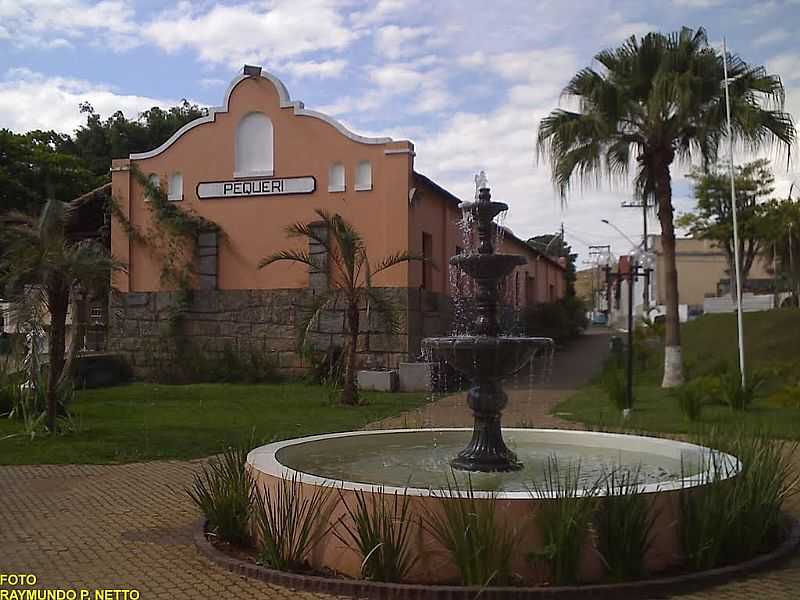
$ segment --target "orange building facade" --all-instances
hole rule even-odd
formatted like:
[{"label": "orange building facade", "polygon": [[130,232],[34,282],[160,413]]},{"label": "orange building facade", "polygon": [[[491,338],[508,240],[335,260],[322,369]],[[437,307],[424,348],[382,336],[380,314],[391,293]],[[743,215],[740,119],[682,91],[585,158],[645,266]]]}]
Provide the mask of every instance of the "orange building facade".
[{"label": "orange building facade", "polygon": [[[157,226],[144,189],[132,174],[134,168],[162,187],[172,202],[219,225],[219,233],[201,233],[192,258],[196,274],[191,304],[182,310],[185,333],[200,350],[211,354],[224,351],[270,353],[285,372],[305,367],[295,350],[297,312],[312,301],[315,291],[327,285],[327,274],[313,274],[303,265],[281,262],[259,269],[258,262],[274,252],[286,249],[310,250],[307,240],[286,236],[286,225],[317,220],[315,208],[340,214],[362,234],[372,261],[395,252],[411,251],[430,258],[430,264],[401,264],[378,275],[372,283],[390,290],[405,316],[402,334],[392,336],[367,316],[362,363],[391,367],[418,354],[421,337],[446,333],[452,280],[446,261],[465,247],[457,198],[414,169],[414,146],[410,141],[358,136],[330,117],[306,109],[301,102],[291,100],[284,84],[258,67],[247,67],[228,87],[223,104],[182,128],[158,148],[112,163],[112,194],[124,218],[139,231],[153,231]],[[129,226],[117,217],[112,221],[111,252],[128,266],[126,271],[114,274],[110,321],[110,348],[127,354],[137,371],[147,371],[147,360],[155,360],[152,348],[177,300],[175,285],[163,279],[163,256],[129,234]],[[498,251],[522,254],[528,259],[505,283],[505,302],[518,308],[564,297],[564,267],[556,260],[539,254],[506,230]],[[318,322],[315,345],[321,348],[339,343],[343,316],[334,312]]]}]

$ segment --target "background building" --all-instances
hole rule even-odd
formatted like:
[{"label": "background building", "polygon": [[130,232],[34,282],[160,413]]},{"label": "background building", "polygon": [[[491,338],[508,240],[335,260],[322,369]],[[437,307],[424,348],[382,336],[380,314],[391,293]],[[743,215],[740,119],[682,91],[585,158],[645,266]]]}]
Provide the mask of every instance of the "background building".
[{"label": "background building", "polygon": [[[293,101],[281,81],[257,67],[246,67],[227,89],[223,105],[184,127],[158,148],[112,163],[112,192],[122,216],[112,223],[111,244],[114,255],[128,265],[127,272],[115,274],[110,319],[110,348],[125,353],[137,371],[147,371],[177,309],[181,310],[182,333],[201,351],[211,355],[225,351],[270,353],[283,371],[295,371],[305,366],[296,352],[296,324],[298,315],[328,283],[328,273],[310,273],[306,267],[284,261],[259,270],[258,262],[275,251],[291,248],[320,252],[320,248],[306,248],[307,240],[285,236],[287,224],[314,221],[316,208],[339,213],[362,234],[372,260],[407,250],[427,257],[431,263],[401,264],[379,275],[372,283],[388,289],[405,316],[402,334],[390,335],[365,309],[366,342],[360,350],[362,364],[392,366],[418,354],[421,338],[448,331],[453,278],[447,260],[467,248],[457,197],[414,170],[414,147],[411,141],[361,137],[331,118],[305,108],[301,102]],[[221,231],[200,234],[194,262],[197,274],[190,306],[179,306],[176,286],[163,279],[164,259],[150,245],[131,237],[125,221],[138,230],[158,231],[143,188],[132,174],[133,168],[161,186],[180,207],[216,223]],[[527,262],[510,275],[504,286],[506,301],[519,308],[539,302],[554,301],[564,296],[564,266],[557,260],[540,254],[507,230],[498,230],[498,251],[525,255]],[[318,348],[340,344],[344,313],[334,310],[318,323],[313,337]]]}]

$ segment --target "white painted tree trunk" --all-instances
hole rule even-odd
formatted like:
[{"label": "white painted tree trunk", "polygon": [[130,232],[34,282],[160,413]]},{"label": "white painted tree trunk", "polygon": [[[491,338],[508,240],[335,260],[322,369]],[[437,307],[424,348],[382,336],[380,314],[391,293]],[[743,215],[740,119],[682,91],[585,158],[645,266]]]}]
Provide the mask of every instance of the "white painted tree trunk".
[{"label": "white painted tree trunk", "polygon": [[666,346],[665,351],[664,374],[662,384],[662,388],[669,388],[678,386],[684,383],[682,356],[682,350],[681,346]]}]

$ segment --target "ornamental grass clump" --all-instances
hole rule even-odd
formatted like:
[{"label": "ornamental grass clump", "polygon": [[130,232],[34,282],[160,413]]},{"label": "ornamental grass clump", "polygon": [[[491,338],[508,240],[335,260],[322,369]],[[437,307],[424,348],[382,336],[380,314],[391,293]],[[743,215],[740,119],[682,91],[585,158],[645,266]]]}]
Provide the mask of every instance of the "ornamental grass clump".
[{"label": "ornamental grass clump", "polygon": [[307,559],[312,550],[330,530],[330,517],[334,506],[332,488],[314,485],[313,492],[305,491],[300,479],[296,474],[291,479],[283,478],[275,488],[267,489],[262,493],[256,493],[255,508],[255,523],[259,537],[258,554],[259,560],[265,565],[278,570],[301,571],[308,569]]},{"label": "ornamental grass clump", "polygon": [[[781,512],[784,501],[797,490],[798,477],[791,463],[797,448],[797,442],[774,441],[763,432],[756,434],[740,432],[722,435],[713,432],[706,441],[739,459],[741,469],[736,473],[736,463],[715,452],[711,452],[701,460],[700,488],[685,488],[681,494],[681,536],[684,554],[690,567],[697,569],[706,569],[749,559],[768,550],[781,540],[784,533]],[[697,469],[690,469],[684,477],[692,475]]]},{"label": "ornamental grass clump", "polygon": [[676,400],[681,413],[690,421],[696,421],[700,419],[703,408],[704,397],[702,391],[699,386],[692,384],[695,382],[690,382],[674,388],[669,392]]},{"label": "ornamental grass clump", "polygon": [[411,553],[410,538],[413,523],[409,514],[410,498],[407,494],[394,493],[390,500],[381,488],[377,493],[369,493],[359,490],[354,493],[355,502],[352,506],[348,504],[340,489],[339,492],[342,503],[346,511],[334,533],[339,540],[359,554],[362,558],[361,571],[363,577],[373,581],[402,582],[418,558]]},{"label": "ornamental grass clump", "polygon": [[645,559],[653,542],[653,526],[656,515],[642,492],[640,466],[633,470],[613,470],[605,476],[601,485],[604,496],[598,503],[598,509],[595,515],[595,522],[598,550],[611,579],[617,581],[640,578],[647,575]]},{"label": "ornamental grass clump", "polygon": [[522,527],[516,531],[497,518],[498,500],[495,492],[491,492],[487,497],[477,498],[469,476],[466,489],[461,489],[453,475],[453,481],[448,480],[446,492],[438,497],[437,507],[426,511],[424,525],[441,546],[445,548],[458,570],[461,584],[469,586],[498,586],[510,584],[513,580],[512,561]]},{"label": "ornamental grass clump", "polygon": [[220,540],[243,547],[251,542],[249,525],[252,508],[255,497],[255,485],[252,477],[246,466],[247,449],[243,447],[227,448],[221,457],[212,458],[194,478],[193,482],[187,493],[204,514],[208,524],[208,530]]},{"label": "ornamental grass clump", "polygon": [[530,492],[531,496],[540,501],[537,508],[536,521],[542,536],[543,550],[528,555],[531,561],[543,561],[550,566],[552,582],[558,585],[572,584],[577,582],[582,553],[588,533],[592,528],[592,518],[597,506],[597,497],[600,488],[598,482],[591,484],[582,483],[580,474],[581,468],[580,463],[574,465],[570,464],[563,473],[555,457],[548,457],[545,467],[543,482],[533,482]]}]

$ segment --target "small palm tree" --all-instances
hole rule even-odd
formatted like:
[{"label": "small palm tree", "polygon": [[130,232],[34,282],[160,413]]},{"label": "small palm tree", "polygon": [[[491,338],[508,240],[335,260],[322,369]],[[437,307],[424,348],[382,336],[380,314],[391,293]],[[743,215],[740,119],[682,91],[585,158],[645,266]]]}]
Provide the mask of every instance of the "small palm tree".
[{"label": "small palm tree", "polygon": [[[706,165],[716,161],[720,143],[727,133],[722,54],[709,46],[705,31],[685,28],[674,34],[650,33],[638,40],[633,36],[616,49],[605,50],[594,56],[601,69],[587,67],[577,73],[564,89],[563,94],[578,100],[578,111],[556,109],[540,122],[537,149],[550,157],[553,180],[564,198],[574,179],[595,179],[604,174],[611,178],[624,178],[635,165],[635,189],[637,196],[645,200],[654,199],[660,223],[665,266],[666,317],[664,387],[671,387],[682,383],[683,374],[678,311],[678,296],[671,180],[671,167],[674,161],[688,162],[699,157]],[[776,141],[790,148],[795,139],[795,130],[791,116],[783,111],[784,89],[779,76],[768,74],[763,66],[750,65],[734,54],[728,54],[728,68],[733,136],[752,151]]]},{"label": "small palm tree", "polygon": [[347,340],[344,363],[344,383],[340,400],[343,404],[354,405],[359,402],[356,384],[357,343],[360,332],[360,306],[367,305],[383,318],[390,332],[397,333],[400,326],[400,312],[382,288],[372,287],[372,278],[379,273],[401,263],[424,259],[419,256],[405,252],[392,254],[375,264],[370,263],[363,238],[353,227],[339,215],[317,208],[316,213],[321,219],[317,223],[296,223],[285,228],[289,237],[304,237],[322,246],[327,253],[327,264],[314,255],[302,250],[286,250],[275,253],[263,259],[259,264],[259,269],[279,261],[290,261],[308,265],[313,271],[327,273],[329,277],[328,289],[316,295],[310,310],[306,311],[300,323],[301,344],[305,347],[313,325],[322,313],[337,304],[345,306],[345,320]]},{"label": "small palm tree", "polygon": [[109,285],[111,271],[122,267],[112,258],[102,244],[93,240],[71,241],[67,231],[72,212],[71,206],[55,199],[49,199],[38,216],[17,212],[6,213],[1,219],[0,239],[3,250],[0,260],[0,285],[9,299],[24,311],[26,307],[33,307],[32,315],[43,305],[50,317],[48,343],[49,363],[46,394],[48,429],[55,432],[59,392],[69,379],[79,336],[74,332],[69,348],[66,348],[66,318],[71,305],[73,318],[77,317],[77,290],[81,287],[88,289],[103,289]]}]

